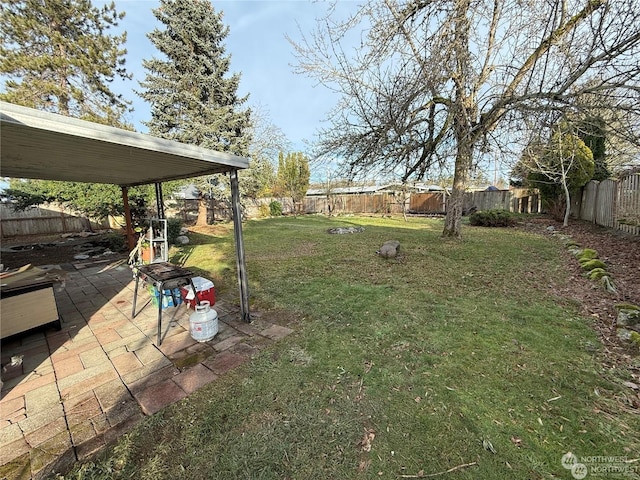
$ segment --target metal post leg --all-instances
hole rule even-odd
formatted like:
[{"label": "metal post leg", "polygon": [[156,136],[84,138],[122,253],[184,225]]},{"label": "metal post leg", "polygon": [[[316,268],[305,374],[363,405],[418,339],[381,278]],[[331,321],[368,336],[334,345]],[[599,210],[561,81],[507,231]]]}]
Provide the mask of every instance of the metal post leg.
[{"label": "metal post leg", "polygon": [[157,287],[159,291],[158,304],[158,319],[157,342],[157,346],[160,346],[162,342],[161,334],[162,322],[162,304],[164,287],[164,283],[162,281]]},{"label": "metal post leg", "polygon": [[135,275],[135,283],[133,300],[132,305],[132,319],[135,318],[136,313],[135,313],[137,297],[139,285],[139,275],[136,271]]}]

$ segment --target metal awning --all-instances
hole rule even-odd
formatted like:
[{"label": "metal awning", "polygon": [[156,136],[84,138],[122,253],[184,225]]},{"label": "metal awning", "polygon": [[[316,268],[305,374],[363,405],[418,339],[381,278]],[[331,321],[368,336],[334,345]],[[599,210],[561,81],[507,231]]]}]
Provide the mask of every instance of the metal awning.
[{"label": "metal awning", "polygon": [[24,107],[0,101],[0,148],[1,154],[0,175],[5,177],[113,184],[125,187],[226,172],[249,167],[249,160],[245,158],[147,135]]},{"label": "metal awning", "polygon": [[37,110],[0,101],[0,176],[4,177],[112,184],[121,186],[125,200],[127,187],[155,183],[157,188],[161,182],[212,174],[229,172],[230,178],[241,314],[244,321],[250,322],[247,278],[246,273],[239,194],[238,170],[249,167],[249,159],[164,139]]}]

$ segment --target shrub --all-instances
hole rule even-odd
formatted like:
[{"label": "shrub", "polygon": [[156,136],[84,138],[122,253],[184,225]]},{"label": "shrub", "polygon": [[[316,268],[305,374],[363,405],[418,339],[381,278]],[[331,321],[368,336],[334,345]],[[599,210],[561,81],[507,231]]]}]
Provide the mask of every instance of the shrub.
[{"label": "shrub", "polygon": [[259,205],[258,209],[259,213],[260,218],[265,218],[270,216],[270,209],[269,205],[263,203]]},{"label": "shrub", "polygon": [[283,213],[282,208],[282,204],[279,202],[274,200],[270,202],[269,207],[269,211],[271,216],[282,216]]},{"label": "shrub", "polygon": [[182,228],[183,224],[182,220],[175,218],[171,218],[167,220],[167,236],[168,244],[171,245],[175,244],[175,241],[178,236],[180,236],[180,232]]},{"label": "shrub", "polygon": [[470,215],[469,220],[471,225],[477,226],[494,227],[507,227],[515,225],[517,217],[516,215],[506,210],[494,209],[492,210],[488,210],[476,212]]}]

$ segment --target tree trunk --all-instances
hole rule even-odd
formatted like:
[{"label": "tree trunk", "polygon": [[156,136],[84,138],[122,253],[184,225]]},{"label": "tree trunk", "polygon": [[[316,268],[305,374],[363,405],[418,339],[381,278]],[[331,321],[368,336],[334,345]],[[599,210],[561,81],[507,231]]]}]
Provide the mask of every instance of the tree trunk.
[{"label": "tree trunk", "polygon": [[473,152],[473,143],[464,130],[464,122],[460,122],[463,124],[457,128],[458,132],[457,137],[457,150],[454,173],[453,188],[446,207],[446,211],[445,226],[441,237],[454,238],[461,238],[461,223],[464,206],[464,197],[472,164]]},{"label": "tree trunk", "polygon": [[402,197],[402,211],[404,222],[407,222],[407,201],[408,201],[410,197],[410,193],[408,192],[406,188],[403,190]]},{"label": "tree trunk", "polygon": [[563,178],[563,182],[562,182],[565,195],[565,212],[563,222],[563,227],[567,227],[569,222],[570,211],[571,205],[570,193],[567,185],[566,178]]},{"label": "tree trunk", "polygon": [[198,200],[198,215],[196,223],[197,226],[205,226],[209,223],[207,222],[208,218],[208,202],[205,197],[201,195]]},{"label": "tree trunk", "polygon": [[461,158],[460,151],[456,159],[453,187],[452,192],[446,205],[446,209],[445,226],[441,237],[456,238],[462,238],[461,227],[461,223],[464,204],[464,199],[467,182],[471,164],[471,155],[467,158]]}]

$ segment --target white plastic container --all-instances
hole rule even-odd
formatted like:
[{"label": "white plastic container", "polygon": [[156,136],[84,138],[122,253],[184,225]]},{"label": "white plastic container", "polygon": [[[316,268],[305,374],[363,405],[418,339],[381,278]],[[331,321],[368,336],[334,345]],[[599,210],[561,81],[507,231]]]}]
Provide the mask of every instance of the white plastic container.
[{"label": "white plastic container", "polygon": [[200,304],[195,306],[195,312],[189,316],[190,326],[190,333],[193,339],[199,342],[205,342],[213,339],[218,332],[218,316],[216,310],[211,308],[209,301],[202,301]]}]

